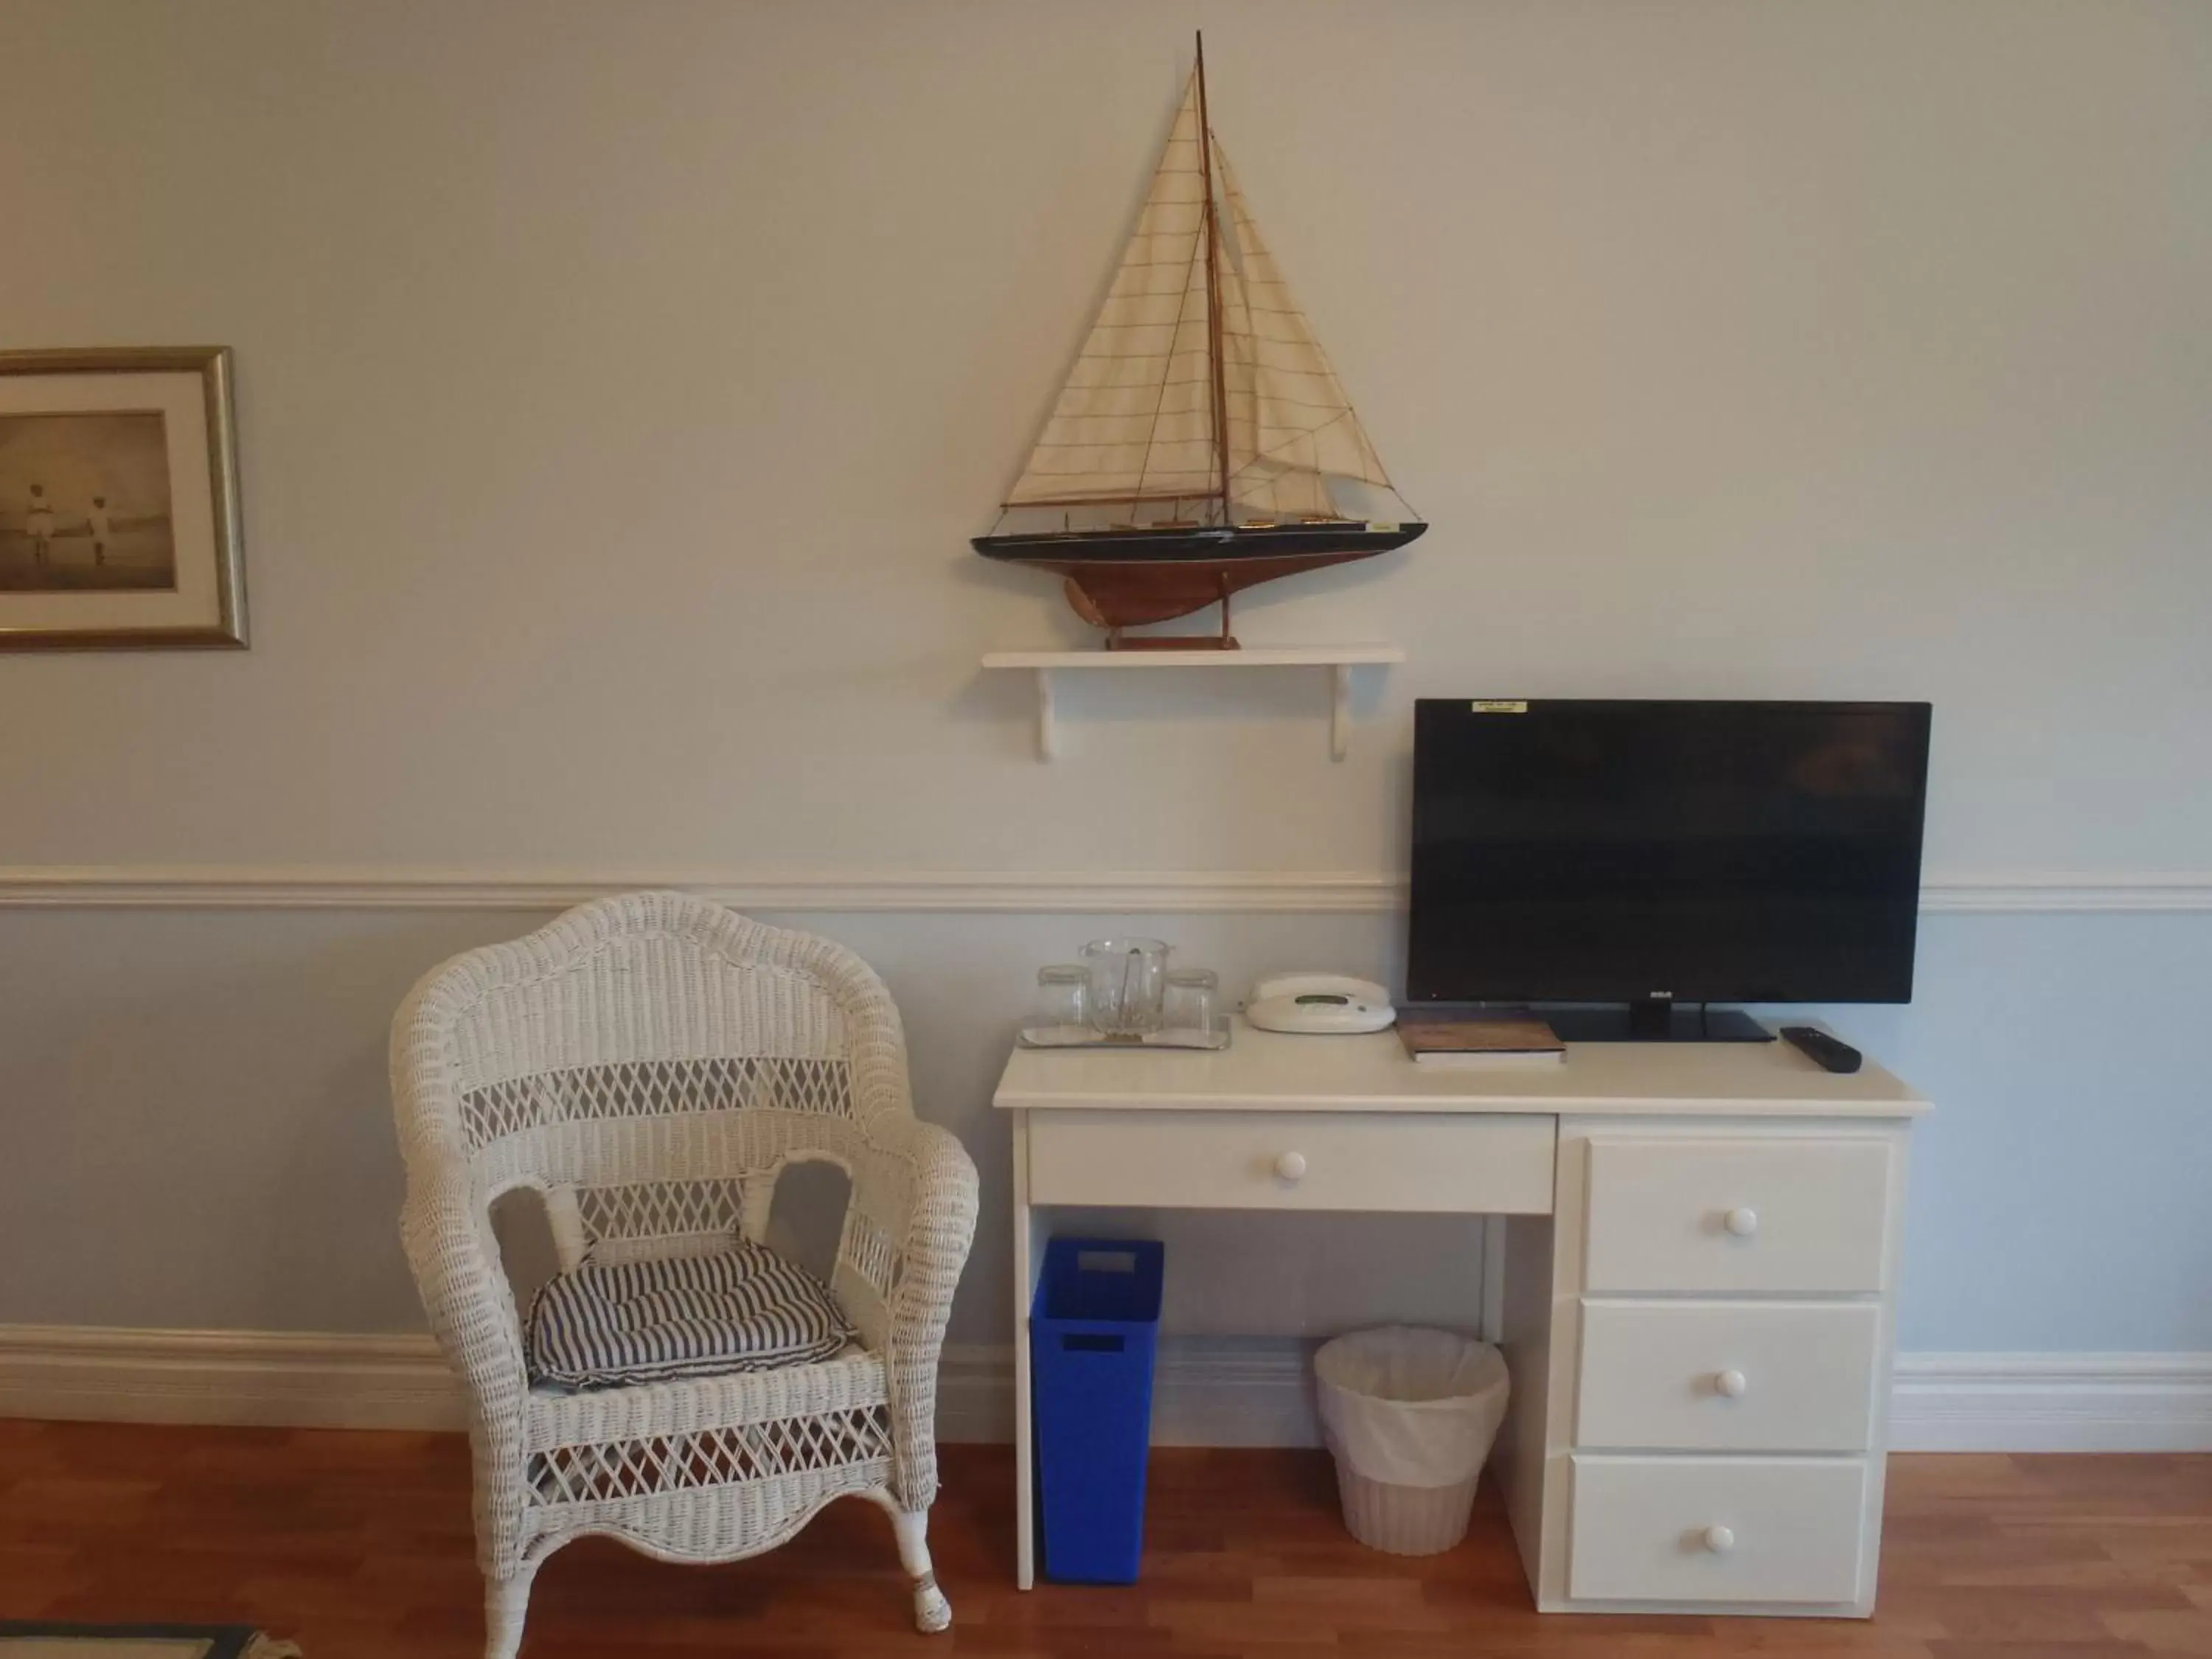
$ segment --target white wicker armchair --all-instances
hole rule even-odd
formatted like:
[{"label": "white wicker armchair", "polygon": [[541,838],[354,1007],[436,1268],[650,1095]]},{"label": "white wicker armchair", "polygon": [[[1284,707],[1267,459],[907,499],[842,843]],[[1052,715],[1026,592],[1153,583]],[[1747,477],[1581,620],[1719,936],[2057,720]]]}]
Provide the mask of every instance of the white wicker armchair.
[{"label": "white wicker armchair", "polygon": [[[864,962],[830,941],[769,927],[684,894],[647,893],[585,904],[528,938],[462,954],[418,982],[395,1019],[391,1066],[408,1184],[402,1231],[437,1340],[467,1388],[489,1659],[510,1659],[519,1648],[531,1580],[548,1554],[580,1535],[609,1534],[662,1559],[708,1563],[747,1557],[783,1543],[832,1498],[857,1494],[889,1510],[923,1631],[951,1622],[926,1550],[926,1516],[938,1487],[933,1422],[937,1368],[951,1298],[974,1231],[977,1178],[957,1139],[913,1117],[902,1027],[888,993]],[[519,1313],[491,1231],[491,1202],[516,1187],[542,1193],[563,1268],[712,1249],[736,1231],[759,1240],[779,1172],[806,1159],[842,1165],[852,1184],[831,1288],[860,1343],[824,1363],[565,1393],[529,1385]]]}]

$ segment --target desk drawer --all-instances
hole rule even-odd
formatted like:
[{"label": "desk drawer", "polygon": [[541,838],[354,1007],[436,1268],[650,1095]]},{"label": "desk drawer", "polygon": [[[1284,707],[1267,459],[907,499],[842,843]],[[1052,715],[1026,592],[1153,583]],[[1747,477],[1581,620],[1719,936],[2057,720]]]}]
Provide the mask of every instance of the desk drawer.
[{"label": "desk drawer", "polygon": [[1766,1139],[1591,1139],[1589,1156],[1589,1217],[1585,1287],[1594,1291],[1874,1292],[1883,1287],[1892,1146],[1887,1140],[1776,1138]]},{"label": "desk drawer", "polygon": [[1556,1120],[1549,1116],[1321,1113],[1092,1111],[1065,1109],[1029,1115],[1030,1201],[1099,1206],[1547,1214],[1552,1208]]},{"label": "desk drawer", "polygon": [[1867,1465],[1856,1459],[1738,1459],[1591,1457],[1575,1456],[1568,1593],[1574,1599],[1645,1602],[1842,1604],[1856,1601],[1863,1535]]},{"label": "desk drawer", "polygon": [[1870,1446],[1880,1310],[1875,1303],[1589,1302],[1584,1303],[1576,1443],[1586,1448],[1746,1451],[1862,1452]]}]

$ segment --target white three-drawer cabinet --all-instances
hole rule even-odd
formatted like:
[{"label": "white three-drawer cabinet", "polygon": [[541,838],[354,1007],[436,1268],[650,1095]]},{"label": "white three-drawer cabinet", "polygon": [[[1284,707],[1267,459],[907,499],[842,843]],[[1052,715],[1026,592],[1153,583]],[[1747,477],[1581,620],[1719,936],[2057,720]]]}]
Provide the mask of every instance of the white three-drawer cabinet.
[{"label": "white three-drawer cabinet", "polygon": [[1512,1375],[1513,1404],[1492,1458],[1537,1603],[1544,1610],[1866,1616],[1875,1605],[1907,1128],[1926,1102],[1879,1066],[1834,1077],[1786,1044],[1576,1044],[1563,1066],[1498,1071],[1415,1066],[1393,1034],[1328,1038],[1255,1031],[1240,1024],[1226,1052],[1017,1051],[994,1097],[1014,1123],[1018,1582],[1032,1583],[1035,1538],[1027,1316],[1045,1237],[1083,1206],[1486,1214],[1486,1303],[1462,1322],[1501,1342]]}]

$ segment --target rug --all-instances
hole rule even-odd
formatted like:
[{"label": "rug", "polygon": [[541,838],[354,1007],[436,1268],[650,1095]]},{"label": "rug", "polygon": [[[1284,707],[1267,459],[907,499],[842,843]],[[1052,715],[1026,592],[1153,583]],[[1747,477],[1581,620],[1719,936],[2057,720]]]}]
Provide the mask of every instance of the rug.
[{"label": "rug", "polygon": [[249,1627],[178,1625],[112,1626],[0,1620],[0,1659],[300,1659],[300,1650],[292,1644],[275,1641]]}]

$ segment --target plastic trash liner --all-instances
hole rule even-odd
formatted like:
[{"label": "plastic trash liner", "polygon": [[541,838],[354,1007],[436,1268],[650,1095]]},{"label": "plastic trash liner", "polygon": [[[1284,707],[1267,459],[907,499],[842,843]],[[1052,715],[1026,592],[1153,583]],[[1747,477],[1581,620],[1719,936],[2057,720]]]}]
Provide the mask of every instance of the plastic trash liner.
[{"label": "plastic trash liner", "polygon": [[1376,1549],[1411,1556],[1449,1549],[1464,1536],[1480,1470],[1504,1418],[1510,1390],[1504,1358],[1494,1346],[1443,1330],[1392,1325],[1350,1334],[1325,1344],[1315,1356],[1319,1409],[1328,1445],[1335,1460],[1346,1524],[1358,1540]]}]

